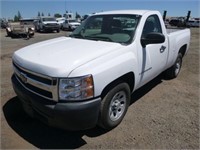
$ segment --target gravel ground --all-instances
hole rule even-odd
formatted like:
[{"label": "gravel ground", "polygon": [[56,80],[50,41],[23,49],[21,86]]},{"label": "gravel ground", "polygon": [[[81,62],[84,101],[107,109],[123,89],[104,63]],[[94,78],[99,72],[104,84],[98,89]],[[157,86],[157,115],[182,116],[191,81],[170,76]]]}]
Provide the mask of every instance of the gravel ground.
[{"label": "gravel ground", "polygon": [[72,132],[65,131],[49,127],[38,121],[30,118],[26,115],[22,109],[18,99],[12,88],[11,81],[12,70],[11,59],[13,52],[22,47],[44,40],[66,35],[66,32],[61,31],[60,33],[36,33],[34,37],[28,40],[21,38],[12,39],[6,36],[5,30],[1,30],[1,99],[1,149],[28,149],[39,148],[46,149],[59,148],[72,149],[76,148],[81,149],[162,149],[199,149],[199,49],[199,29],[195,29],[191,29],[192,36],[190,49],[188,55],[184,58],[181,72],[177,78],[173,80],[163,80],[161,76],[158,77],[134,93],[132,95],[132,102],[124,119],[120,125],[111,131],[106,132],[100,128],[96,127],[96,128],[84,131]]}]

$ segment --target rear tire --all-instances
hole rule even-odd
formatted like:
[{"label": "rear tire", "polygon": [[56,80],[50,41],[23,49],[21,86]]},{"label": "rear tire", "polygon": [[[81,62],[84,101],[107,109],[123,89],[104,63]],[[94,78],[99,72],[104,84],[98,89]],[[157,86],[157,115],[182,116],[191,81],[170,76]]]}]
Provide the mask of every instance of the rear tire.
[{"label": "rear tire", "polygon": [[173,79],[177,77],[180,72],[182,65],[182,55],[183,54],[179,53],[175,62],[173,66],[166,70],[165,75],[166,78],[169,79]]},{"label": "rear tire", "polygon": [[115,127],[120,124],[120,123],[124,117],[127,111],[128,107],[130,103],[131,94],[129,86],[127,83],[120,83],[108,92],[105,96],[102,101],[100,112],[100,115],[98,125],[103,128],[109,130]]}]

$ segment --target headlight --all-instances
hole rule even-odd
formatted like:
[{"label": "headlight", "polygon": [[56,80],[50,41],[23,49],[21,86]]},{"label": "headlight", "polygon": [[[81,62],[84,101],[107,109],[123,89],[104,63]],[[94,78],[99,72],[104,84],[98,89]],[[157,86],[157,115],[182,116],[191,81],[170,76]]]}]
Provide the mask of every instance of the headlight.
[{"label": "headlight", "polygon": [[92,74],[87,76],[75,78],[61,79],[59,81],[59,99],[62,100],[83,100],[88,99],[94,97],[94,90]]},{"label": "headlight", "polygon": [[33,27],[31,27],[31,30],[35,30],[35,28]]},{"label": "headlight", "polygon": [[9,27],[6,29],[10,32],[11,32],[11,28]]}]

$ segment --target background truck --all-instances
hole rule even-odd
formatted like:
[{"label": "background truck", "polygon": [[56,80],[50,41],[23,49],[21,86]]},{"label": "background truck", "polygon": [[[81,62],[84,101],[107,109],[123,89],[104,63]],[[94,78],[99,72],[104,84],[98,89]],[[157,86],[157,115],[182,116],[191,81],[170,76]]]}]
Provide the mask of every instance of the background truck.
[{"label": "background truck", "polygon": [[75,20],[71,19],[66,19],[63,23],[62,29],[65,30],[75,30],[79,25],[80,27],[80,23]]},{"label": "background truck", "polygon": [[47,32],[51,31],[49,32],[55,31],[60,32],[60,26],[58,22],[57,23],[56,18],[52,17],[48,17],[50,16],[46,17],[39,17],[35,23],[34,21],[36,31],[41,32]]},{"label": "background truck", "polygon": [[20,19],[20,22],[14,23],[10,23],[6,28],[7,36],[13,37],[16,36],[25,36],[29,38],[29,37],[33,37],[35,32],[35,28],[33,23],[34,21],[34,19],[30,18],[26,18],[24,19]]},{"label": "background truck", "polygon": [[50,125],[70,130],[80,130],[91,128],[98,125],[106,129],[111,129],[117,126],[122,120],[126,113],[131,100],[131,94],[145,84],[163,72],[168,79],[177,78],[182,65],[182,58],[186,55],[189,48],[190,40],[190,29],[166,29],[162,17],[158,11],[140,10],[120,10],[116,11],[103,12],[92,15],[85,21],[72,33],[70,37],[62,37],[41,42],[21,49],[15,52],[13,56],[13,62],[14,74],[12,78],[13,87],[21,102],[25,110],[30,116],[35,117]]},{"label": "background truck", "polygon": [[187,27],[200,27],[200,21],[198,20],[189,20],[186,24]]}]

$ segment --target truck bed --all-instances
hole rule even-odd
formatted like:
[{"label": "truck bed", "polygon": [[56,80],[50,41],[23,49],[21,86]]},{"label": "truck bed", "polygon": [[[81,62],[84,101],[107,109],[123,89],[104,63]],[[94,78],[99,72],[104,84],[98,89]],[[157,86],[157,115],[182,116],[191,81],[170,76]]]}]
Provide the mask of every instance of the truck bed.
[{"label": "truck bed", "polygon": [[177,51],[179,51],[182,46],[187,46],[186,48],[186,52],[184,53],[187,53],[189,45],[190,45],[189,40],[190,42],[190,30],[186,28],[169,28],[171,29],[166,29],[168,34],[169,48],[169,56],[168,63],[170,67],[175,61],[177,57]]},{"label": "truck bed", "polygon": [[174,32],[180,31],[186,29],[184,28],[168,28],[166,29],[168,34],[170,34]]}]

